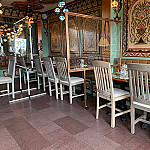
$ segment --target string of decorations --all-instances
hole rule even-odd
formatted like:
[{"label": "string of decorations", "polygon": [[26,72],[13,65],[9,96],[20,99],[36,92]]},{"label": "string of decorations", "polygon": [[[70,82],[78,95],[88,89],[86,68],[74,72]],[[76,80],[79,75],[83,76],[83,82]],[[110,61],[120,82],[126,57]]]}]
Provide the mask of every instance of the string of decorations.
[{"label": "string of decorations", "polygon": [[58,8],[54,8],[56,9],[54,11],[59,14],[60,12],[61,14],[59,18],[61,21],[64,21],[65,19],[64,13],[69,11],[70,10],[66,9],[65,5],[66,7],[66,0],[65,2],[63,1],[62,1],[58,3]]},{"label": "string of decorations", "polygon": [[2,3],[0,3],[0,15],[4,14],[3,13],[2,7]]},{"label": "string of decorations", "polygon": [[1,26],[0,27],[0,36],[2,37],[4,42],[7,42],[8,38],[9,39],[12,41],[14,41],[14,37],[17,38],[22,34],[23,28],[22,29],[23,25],[21,24],[19,25],[15,31],[14,31],[12,27],[11,27],[6,24]]}]

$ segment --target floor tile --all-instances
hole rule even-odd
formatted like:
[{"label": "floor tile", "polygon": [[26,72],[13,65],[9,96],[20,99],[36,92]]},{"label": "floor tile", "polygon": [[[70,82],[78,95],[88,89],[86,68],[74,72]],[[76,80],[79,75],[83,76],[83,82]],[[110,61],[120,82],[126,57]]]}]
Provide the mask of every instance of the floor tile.
[{"label": "floor tile", "polygon": [[36,129],[40,134],[44,135],[54,131],[61,128],[61,127],[54,123],[55,122],[49,121],[49,123],[45,125],[36,127]]},{"label": "floor tile", "polygon": [[94,150],[85,144],[77,140],[74,141],[69,143],[61,147],[60,150]]},{"label": "floor tile", "polygon": [[129,139],[133,137],[133,136],[130,132],[126,132],[119,128],[118,128],[113,131],[107,134],[106,137],[107,137],[119,144],[124,145]]},{"label": "floor tile", "polygon": [[22,150],[40,150],[47,147],[51,145],[45,138],[41,136],[41,137],[34,138],[33,140],[29,141],[28,142],[21,145],[18,146],[20,146]]},{"label": "floor tile", "polygon": [[13,137],[19,145],[22,145],[23,143],[27,143],[27,142],[32,140],[33,139],[37,138],[38,137],[42,137],[40,133],[35,129],[33,127],[25,129],[18,133],[14,134],[13,133]]},{"label": "floor tile", "polygon": [[91,129],[88,129],[74,136],[77,138],[77,139],[83,142],[95,150],[110,150],[108,149],[114,150],[119,147],[120,147],[120,144],[119,144],[108,138],[103,135],[100,134]]},{"label": "floor tile", "polygon": [[0,109],[0,115],[1,113],[0,117],[0,121],[2,121],[13,118],[18,116],[15,112],[10,109],[10,107],[8,108]]},{"label": "floor tile", "polygon": [[44,136],[51,144],[56,145],[58,144],[59,145],[62,143],[66,144],[67,142],[75,140],[75,138],[69,133],[63,129],[61,129],[63,128],[59,129],[48,134],[44,135]]},{"label": "floor tile", "polygon": [[65,117],[67,115],[63,113],[58,110],[55,109],[51,107],[50,108],[44,109],[41,111],[39,111],[40,113],[48,118],[53,121],[58,119],[61,118]]},{"label": "floor tile", "polygon": [[4,124],[9,132],[12,134],[14,134],[20,132],[25,129],[31,128],[31,126],[24,118],[20,117],[15,117],[17,118],[14,118],[4,121]]},{"label": "floor tile", "polygon": [[136,136],[134,136],[128,140],[124,145],[125,147],[131,150],[139,149],[143,148],[143,150],[145,149],[146,150],[146,147],[148,147],[148,144],[150,149],[150,142],[146,142],[145,140],[140,138]]},{"label": "floor tile", "polygon": [[68,116],[64,117],[60,119],[54,121],[55,123],[67,131],[73,135],[77,134],[78,133],[82,132],[88,128],[87,126],[82,123],[81,123],[78,121]]}]

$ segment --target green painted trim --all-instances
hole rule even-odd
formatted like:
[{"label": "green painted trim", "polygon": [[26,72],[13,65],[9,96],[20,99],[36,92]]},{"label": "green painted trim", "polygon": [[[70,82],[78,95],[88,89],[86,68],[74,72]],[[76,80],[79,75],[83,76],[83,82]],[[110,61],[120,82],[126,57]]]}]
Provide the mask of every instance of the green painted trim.
[{"label": "green painted trim", "polygon": [[36,54],[38,50],[37,49],[37,39],[36,32],[37,34],[36,29],[36,24],[34,24],[36,23],[32,24],[32,36],[33,50],[33,54]]},{"label": "green painted trim", "polygon": [[[49,39],[49,33],[47,37],[44,32],[45,32],[45,29],[44,29],[42,21],[41,20],[41,24],[42,38],[42,45],[43,53],[43,57],[47,57],[50,56],[50,39],[49,41],[50,37]],[[48,29],[48,31],[49,31],[49,30]]]}]

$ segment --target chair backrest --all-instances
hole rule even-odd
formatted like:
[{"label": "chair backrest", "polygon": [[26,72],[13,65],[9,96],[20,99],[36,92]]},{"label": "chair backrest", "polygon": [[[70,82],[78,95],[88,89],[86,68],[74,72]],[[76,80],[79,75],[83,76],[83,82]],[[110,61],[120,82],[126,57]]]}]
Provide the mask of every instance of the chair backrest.
[{"label": "chair backrest", "polygon": [[9,57],[8,69],[8,73],[7,76],[12,78],[13,79],[14,79],[15,73],[15,60],[16,62],[15,57]]},{"label": "chair backrest", "polygon": [[141,102],[146,104],[150,104],[149,86],[150,78],[150,64],[144,64],[130,63],[132,64],[127,64],[128,68],[129,82],[130,92],[131,96],[133,99],[133,100]]},{"label": "chair backrest", "polygon": [[43,57],[43,59],[46,71],[47,72],[48,78],[55,79],[56,77],[53,65],[51,58],[47,57]]},{"label": "chair backrest", "polygon": [[43,69],[40,56],[36,55],[34,55],[33,58],[35,65],[37,73],[38,74],[43,74]]},{"label": "chair backrest", "polygon": [[66,58],[57,57],[55,58],[57,70],[59,79],[60,80],[69,82],[70,81],[70,77],[69,73],[67,69],[67,63]]},{"label": "chair backrest", "polygon": [[105,96],[113,96],[114,93],[113,84],[111,71],[111,67],[110,63],[102,61],[101,61],[95,60],[97,61],[93,61],[92,63],[94,67],[94,71],[96,83],[97,92],[100,94],[104,95]]},{"label": "chair backrest", "polygon": [[26,65],[25,61],[24,56],[21,56],[20,58],[20,62],[21,66],[25,67],[26,69]]}]

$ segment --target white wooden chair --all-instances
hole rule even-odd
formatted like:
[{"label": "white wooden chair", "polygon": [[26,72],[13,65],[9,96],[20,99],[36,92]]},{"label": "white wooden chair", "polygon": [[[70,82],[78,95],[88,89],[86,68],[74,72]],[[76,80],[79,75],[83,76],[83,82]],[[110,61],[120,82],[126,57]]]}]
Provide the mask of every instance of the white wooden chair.
[{"label": "white wooden chair", "polygon": [[79,77],[70,77],[70,75],[67,69],[67,63],[66,58],[55,58],[56,64],[58,75],[59,80],[60,84],[60,90],[61,100],[63,100],[63,94],[64,94],[62,86],[63,85],[69,86],[69,90],[70,104],[72,104],[72,98],[79,97],[79,96],[83,96],[85,94],[81,94],[77,95],[75,92],[75,85],[83,84],[84,83],[84,79]]},{"label": "white wooden chair", "polygon": [[[23,71],[24,82],[26,85],[26,77],[28,81],[28,83],[31,82],[37,81],[36,78],[36,71],[34,67],[32,70],[31,66],[27,66],[26,64],[23,56],[21,56],[20,59],[21,69],[22,67]],[[30,79],[30,75],[34,75],[34,77],[31,81]]]},{"label": "white wooden chair", "polygon": [[[130,93],[126,91],[117,88],[113,88],[113,83],[112,79],[111,68],[110,63],[102,61],[93,61],[94,71],[96,81],[97,95],[97,104],[96,115],[96,119],[100,118],[99,117],[99,110],[105,107],[110,107],[111,109],[111,127],[114,128],[115,126],[115,118],[126,113],[130,112],[130,110],[128,110],[124,111],[117,108],[116,107],[116,102],[120,100],[126,99],[126,98],[130,97]],[[100,106],[100,99],[98,98],[102,98],[108,100],[108,103],[104,104]],[[115,113],[116,110],[119,113]]]},{"label": "white wooden chair", "polygon": [[45,78],[47,77],[47,73],[45,71],[44,73],[43,66],[42,65],[40,56],[36,55],[34,56],[33,57],[33,58],[35,65],[37,73],[38,85],[38,89],[40,89],[40,85],[41,85],[40,81],[40,77],[44,78],[43,79],[43,88],[45,92],[46,90],[46,85]]},{"label": "white wooden chair", "polygon": [[[47,57],[44,57],[43,59],[44,63],[48,78],[49,86],[49,92],[51,97],[52,95],[52,91],[56,90],[54,91],[56,91],[56,99],[58,99],[58,85],[59,81],[58,83],[58,77],[57,77],[55,72],[54,69],[53,64],[51,58]],[[54,83],[55,85],[55,89],[53,89],[50,87],[52,86],[51,83]]]},{"label": "white wooden chair", "polygon": [[15,57],[9,57],[8,72],[7,77],[0,77],[0,84],[7,84],[7,90],[4,90],[8,92],[8,96],[10,91],[9,90],[9,85],[11,82],[12,86],[12,98],[14,99],[15,98],[14,89],[14,84],[15,70],[15,65],[16,61],[15,63],[16,59]]},{"label": "white wooden chair", "polygon": [[[150,64],[135,64],[131,63],[133,64],[127,64],[128,68],[129,76],[129,83],[131,98],[131,133],[134,134],[135,132],[135,124],[139,122],[140,121],[145,123],[150,124],[150,121],[147,121],[147,112],[150,112],[150,96],[149,91],[150,73]],[[138,109],[143,111],[143,115],[142,115],[136,119],[135,118],[135,109]]]}]

